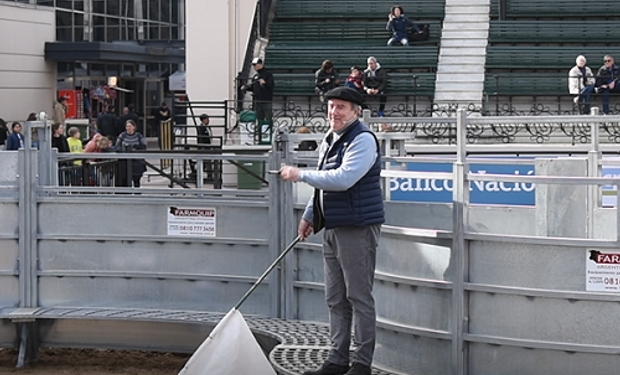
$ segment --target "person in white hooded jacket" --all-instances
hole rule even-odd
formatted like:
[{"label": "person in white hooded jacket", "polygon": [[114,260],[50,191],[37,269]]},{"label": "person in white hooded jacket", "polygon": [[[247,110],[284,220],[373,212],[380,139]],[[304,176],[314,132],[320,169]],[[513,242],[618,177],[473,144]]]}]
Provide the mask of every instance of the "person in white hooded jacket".
[{"label": "person in white hooded jacket", "polygon": [[590,102],[591,94],[594,90],[595,84],[595,78],[590,68],[586,66],[587,59],[582,55],[576,57],[576,65],[569,71],[568,80],[569,92],[571,95],[575,95],[574,102],[578,105],[580,114],[589,114],[590,110]]}]

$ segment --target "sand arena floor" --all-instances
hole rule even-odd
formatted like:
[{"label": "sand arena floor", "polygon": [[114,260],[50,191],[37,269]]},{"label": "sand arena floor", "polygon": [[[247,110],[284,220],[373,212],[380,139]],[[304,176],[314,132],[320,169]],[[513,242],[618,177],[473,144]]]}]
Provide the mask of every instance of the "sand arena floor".
[{"label": "sand arena floor", "polygon": [[139,351],[80,349],[41,349],[39,353],[39,360],[35,363],[23,367],[19,369],[15,368],[17,361],[18,351],[14,349],[0,349],[0,375],[11,374],[52,375],[177,375],[189,358],[191,354],[156,353]]}]

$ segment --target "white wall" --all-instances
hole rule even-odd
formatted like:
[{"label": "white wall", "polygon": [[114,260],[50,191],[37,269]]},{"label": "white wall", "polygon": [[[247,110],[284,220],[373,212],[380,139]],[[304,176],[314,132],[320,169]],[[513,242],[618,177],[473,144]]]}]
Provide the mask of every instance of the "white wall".
[{"label": "white wall", "polygon": [[55,40],[55,14],[52,8],[46,7],[37,7],[0,1],[0,116],[7,121],[24,121],[30,112],[36,112],[45,111],[50,114],[55,96],[56,63],[44,61],[44,42]]},{"label": "white wall", "polygon": [[187,92],[192,101],[219,101],[227,99],[233,99],[235,77],[241,69],[256,4],[256,0],[186,0],[186,64]]}]

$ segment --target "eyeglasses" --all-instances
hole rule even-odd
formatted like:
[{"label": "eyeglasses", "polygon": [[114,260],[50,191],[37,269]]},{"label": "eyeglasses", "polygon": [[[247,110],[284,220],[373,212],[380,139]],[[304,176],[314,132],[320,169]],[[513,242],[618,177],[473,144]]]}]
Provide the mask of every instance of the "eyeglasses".
[{"label": "eyeglasses", "polygon": [[610,62],[613,60],[607,59],[604,60],[605,63]]}]

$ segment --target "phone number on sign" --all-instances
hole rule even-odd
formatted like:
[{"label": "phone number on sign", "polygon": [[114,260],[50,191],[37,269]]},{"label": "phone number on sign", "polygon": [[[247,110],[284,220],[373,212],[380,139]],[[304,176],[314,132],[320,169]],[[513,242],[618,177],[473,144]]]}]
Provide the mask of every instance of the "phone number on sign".
[{"label": "phone number on sign", "polygon": [[171,225],[170,229],[172,230],[176,230],[184,232],[213,232],[215,231],[215,227],[211,225]]},{"label": "phone number on sign", "polygon": [[611,285],[620,286],[620,278],[614,277],[607,277],[603,278],[603,283],[606,285]]}]

